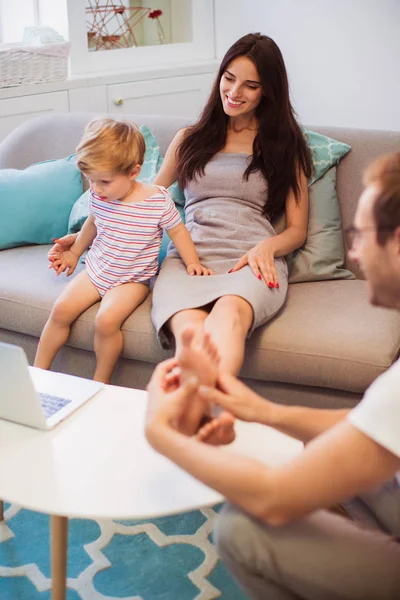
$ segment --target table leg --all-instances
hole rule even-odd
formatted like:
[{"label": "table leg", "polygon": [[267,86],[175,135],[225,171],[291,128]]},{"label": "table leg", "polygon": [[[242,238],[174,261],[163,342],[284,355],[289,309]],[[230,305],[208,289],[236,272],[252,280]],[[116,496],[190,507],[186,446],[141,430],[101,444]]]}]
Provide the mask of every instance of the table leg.
[{"label": "table leg", "polygon": [[54,515],[51,518],[51,564],[52,586],[52,600],[65,600],[66,596],[66,581],[67,559],[68,533],[68,518]]},{"label": "table leg", "polygon": [[0,502],[0,522],[4,520],[4,503],[1,499]]}]

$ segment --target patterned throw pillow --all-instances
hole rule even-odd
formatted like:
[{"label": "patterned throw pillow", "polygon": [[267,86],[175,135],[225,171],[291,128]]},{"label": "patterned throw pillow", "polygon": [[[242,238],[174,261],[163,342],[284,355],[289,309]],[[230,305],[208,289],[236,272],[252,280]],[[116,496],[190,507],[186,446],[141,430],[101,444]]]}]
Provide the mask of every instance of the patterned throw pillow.
[{"label": "patterned throw pillow", "polygon": [[333,166],[338,164],[339,160],[349,152],[351,147],[347,144],[328,137],[322,134],[303,128],[303,132],[307,142],[311,150],[314,168],[314,173],[308,183],[310,186],[317,181]]}]

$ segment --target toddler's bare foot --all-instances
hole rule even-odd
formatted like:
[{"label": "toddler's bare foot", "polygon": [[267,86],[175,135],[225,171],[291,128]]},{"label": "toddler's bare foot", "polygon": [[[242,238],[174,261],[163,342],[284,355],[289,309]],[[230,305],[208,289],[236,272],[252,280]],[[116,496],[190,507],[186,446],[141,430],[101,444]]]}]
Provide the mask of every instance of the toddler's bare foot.
[{"label": "toddler's bare foot", "polygon": [[197,440],[213,445],[226,445],[231,443],[235,440],[234,418],[229,412],[224,411],[216,417],[212,418],[197,431],[196,438]]},{"label": "toddler's bare foot", "polygon": [[[181,374],[180,378],[182,383],[195,376],[201,384],[214,387],[217,381],[219,359],[218,352],[209,334],[199,330],[189,328],[183,331],[181,341],[181,348],[177,354]],[[197,433],[201,425],[206,409],[204,402],[201,398],[195,397],[190,408],[178,424],[179,430],[188,435],[193,435]],[[217,423],[211,428],[214,430],[218,429],[218,434],[211,435],[211,431],[204,437],[204,441],[216,444],[229,443],[234,439],[233,419],[229,414],[229,427],[228,421],[225,417],[219,422],[221,416],[214,418],[210,416],[211,420]]]}]

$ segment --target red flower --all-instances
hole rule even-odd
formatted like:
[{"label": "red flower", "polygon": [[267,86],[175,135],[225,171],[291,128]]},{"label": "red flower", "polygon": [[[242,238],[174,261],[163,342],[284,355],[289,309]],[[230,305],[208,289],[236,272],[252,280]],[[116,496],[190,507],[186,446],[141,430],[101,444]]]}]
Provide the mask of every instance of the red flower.
[{"label": "red flower", "polygon": [[160,17],[163,13],[162,14],[162,10],[158,9],[156,9],[152,11],[148,14],[148,17],[152,19],[156,19]]}]

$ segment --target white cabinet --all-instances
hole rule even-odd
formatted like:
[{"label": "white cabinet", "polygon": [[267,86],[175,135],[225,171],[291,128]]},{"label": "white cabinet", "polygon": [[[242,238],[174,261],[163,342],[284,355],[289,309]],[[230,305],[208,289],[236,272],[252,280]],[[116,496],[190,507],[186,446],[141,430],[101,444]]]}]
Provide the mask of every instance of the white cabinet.
[{"label": "white cabinet", "polygon": [[51,112],[69,112],[69,108],[68,91],[61,91],[31,95],[26,95],[0,99],[0,140],[4,138],[21,123],[31,118]]},{"label": "white cabinet", "polygon": [[75,88],[69,90],[69,96],[70,112],[76,112],[101,113],[107,113],[107,102],[106,85],[97,85],[95,86]]},{"label": "white cabinet", "polygon": [[206,62],[169,67],[122,72],[103,73],[97,76],[73,78],[65,81],[4,88],[0,88],[0,142],[19,124],[36,116],[51,112],[84,112],[96,114],[152,114],[177,116],[198,117],[206,102],[212,87],[218,67],[218,62],[214,60]]},{"label": "white cabinet", "polygon": [[132,113],[143,114],[155,114],[194,117],[199,115],[208,97],[215,78],[215,73],[202,74],[138,81],[107,86],[107,106],[108,112],[126,114]]}]

